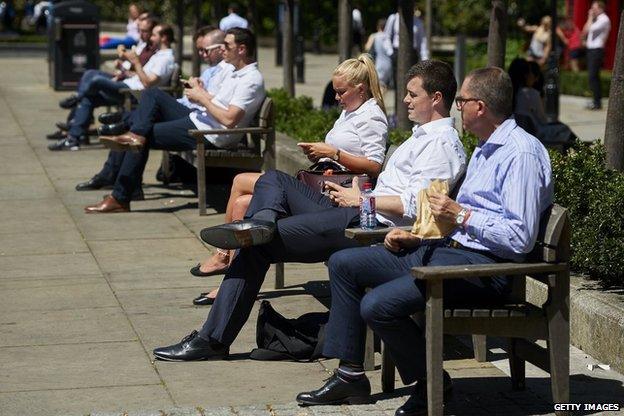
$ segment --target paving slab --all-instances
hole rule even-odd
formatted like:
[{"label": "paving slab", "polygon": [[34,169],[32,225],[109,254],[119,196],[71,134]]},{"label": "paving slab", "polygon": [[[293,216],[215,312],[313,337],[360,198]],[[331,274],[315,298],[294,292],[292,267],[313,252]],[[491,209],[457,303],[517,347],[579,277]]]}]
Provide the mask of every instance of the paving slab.
[{"label": "paving slab", "polygon": [[32,237],[39,233],[75,230],[75,225],[68,213],[64,205],[56,198],[36,200],[8,200],[0,201],[0,210],[3,214],[3,219],[0,223],[0,234],[8,234],[23,233]]},{"label": "paving slab", "polygon": [[53,198],[56,193],[47,176],[40,174],[12,174],[0,176],[0,200],[22,199],[46,199]]},{"label": "paving slab", "polygon": [[8,256],[0,256],[0,279],[20,277],[29,278],[43,276],[57,276],[82,274],[87,275],[98,274],[100,271],[91,253],[78,252],[67,254],[47,254]]},{"label": "paving slab", "polygon": [[21,233],[3,234],[0,240],[0,256],[16,256],[23,255],[27,253],[31,255],[48,254],[66,254],[82,252],[88,252],[88,248],[81,234],[75,229],[69,229],[66,231],[58,231],[37,233],[35,238],[30,234]]}]

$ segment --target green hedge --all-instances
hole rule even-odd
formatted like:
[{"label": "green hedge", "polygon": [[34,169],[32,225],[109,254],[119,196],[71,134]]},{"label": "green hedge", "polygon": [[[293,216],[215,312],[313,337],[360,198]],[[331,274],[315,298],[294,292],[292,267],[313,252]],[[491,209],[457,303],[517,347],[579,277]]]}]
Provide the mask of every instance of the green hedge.
[{"label": "green hedge", "polygon": [[[589,88],[587,71],[581,71],[577,73],[570,71],[561,71],[559,83],[560,87],[560,94],[590,97],[593,96]],[[612,72],[607,70],[601,72],[600,76],[602,96],[607,98],[609,95],[611,78]]]},{"label": "green hedge", "polygon": [[[566,155],[551,150],[551,156],[555,186],[555,202],[569,209],[572,225],[572,255],[571,264],[574,272],[587,274],[592,278],[600,281],[604,287],[619,286],[624,285],[624,211],[621,206],[624,199],[624,174],[604,168],[605,156],[604,146],[597,144],[589,144],[578,142]],[[276,128],[297,140],[322,141],[339,114],[338,110],[325,111],[313,108],[312,101],[309,97],[289,98],[283,90],[275,89],[268,92],[276,104]],[[410,136],[411,131],[390,130],[389,139],[392,144],[400,144]],[[473,135],[464,134],[461,138],[469,158],[478,141]]]}]

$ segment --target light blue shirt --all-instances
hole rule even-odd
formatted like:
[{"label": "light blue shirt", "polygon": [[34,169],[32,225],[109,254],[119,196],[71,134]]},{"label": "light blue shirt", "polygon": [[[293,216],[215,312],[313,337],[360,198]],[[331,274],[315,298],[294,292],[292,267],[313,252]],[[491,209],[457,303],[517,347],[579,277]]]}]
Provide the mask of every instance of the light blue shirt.
[{"label": "light blue shirt", "polygon": [[[218,66],[220,65],[215,65],[204,70],[200,76],[202,82],[206,89],[207,89],[211,79],[214,75],[222,69]],[[186,96],[185,96],[177,100],[179,103],[191,109],[205,109],[201,104],[191,102]]]},{"label": "light blue shirt", "polygon": [[232,13],[227,16],[221,19],[219,23],[219,29],[225,32],[226,31],[232,28],[238,27],[243,28],[248,28],[248,21],[244,18],[235,13]]},{"label": "light blue shirt", "polygon": [[468,165],[466,176],[457,196],[457,202],[465,208],[472,210],[464,228],[458,228],[450,237],[467,247],[490,252],[499,257],[516,261],[522,261],[527,253],[532,250],[537,238],[541,214],[553,203],[553,186],[550,161],[547,151],[540,142],[517,125],[514,119],[510,118],[501,124],[486,141],[476,148]]}]

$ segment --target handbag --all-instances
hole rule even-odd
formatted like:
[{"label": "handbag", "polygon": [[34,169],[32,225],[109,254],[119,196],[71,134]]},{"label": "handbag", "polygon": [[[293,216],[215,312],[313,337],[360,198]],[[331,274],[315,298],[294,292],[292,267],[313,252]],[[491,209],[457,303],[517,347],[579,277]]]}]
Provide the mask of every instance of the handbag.
[{"label": "handbag", "polygon": [[358,186],[362,191],[364,183],[372,181],[367,174],[357,174],[350,171],[346,170],[340,165],[333,161],[318,161],[307,169],[298,171],[295,178],[319,192],[324,193],[324,186],[325,182],[331,182],[339,185],[343,187],[352,187],[353,177],[358,177]]}]

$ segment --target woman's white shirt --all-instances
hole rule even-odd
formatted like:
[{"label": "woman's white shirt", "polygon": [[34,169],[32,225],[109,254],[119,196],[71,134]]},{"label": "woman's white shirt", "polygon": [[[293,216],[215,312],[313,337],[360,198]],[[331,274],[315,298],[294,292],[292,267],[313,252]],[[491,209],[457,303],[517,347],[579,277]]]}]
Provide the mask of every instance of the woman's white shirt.
[{"label": "woman's white shirt", "polygon": [[326,135],[325,142],[326,143],[354,156],[365,157],[369,160],[383,164],[386,148],[386,144],[388,132],[388,124],[386,116],[373,97],[361,105],[358,109],[348,112],[343,110],[333,127]]}]

